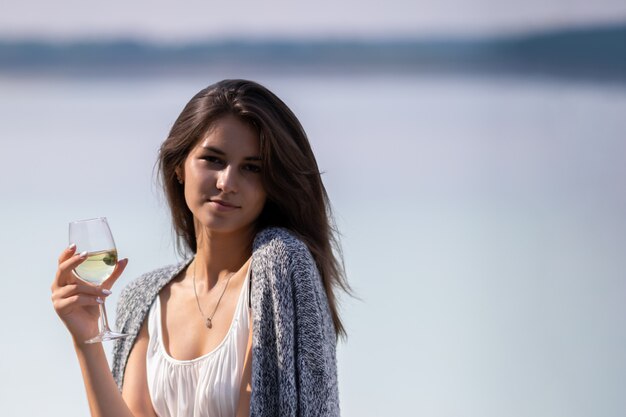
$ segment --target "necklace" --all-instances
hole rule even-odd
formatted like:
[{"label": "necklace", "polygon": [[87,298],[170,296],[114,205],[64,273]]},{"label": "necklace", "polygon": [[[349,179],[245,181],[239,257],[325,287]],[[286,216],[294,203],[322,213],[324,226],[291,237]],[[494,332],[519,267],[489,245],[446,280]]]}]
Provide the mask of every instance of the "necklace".
[{"label": "necklace", "polygon": [[230,280],[235,273],[236,272],[231,272],[227,280],[226,284],[222,293],[219,298],[214,310],[210,317],[206,317],[201,307],[197,293],[196,286],[196,264],[194,259],[193,283],[194,292],[197,303],[198,308],[202,316],[205,320],[205,324],[208,329],[212,329],[212,320],[223,296],[228,286]]}]

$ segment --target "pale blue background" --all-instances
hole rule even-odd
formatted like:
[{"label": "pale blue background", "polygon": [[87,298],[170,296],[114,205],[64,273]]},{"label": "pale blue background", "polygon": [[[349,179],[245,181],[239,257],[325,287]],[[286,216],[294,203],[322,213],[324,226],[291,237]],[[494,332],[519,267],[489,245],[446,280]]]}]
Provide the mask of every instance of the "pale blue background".
[{"label": "pale blue background", "polygon": [[0,36],[9,38],[42,37],[54,39],[141,37],[168,43],[189,40],[239,37],[340,38],[344,37],[375,38],[398,36],[421,36],[447,34],[474,36],[522,32],[530,30],[624,21],[626,17],[626,3],[622,0],[436,0],[319,0],[313,1],[269,0],[260,1],[252,0],[211,1],[203,0],[136,0],[131,2],[120,0],[101,2],[78,0],[58,0],[51,2],[36,0],[1,0],[0,5]]}]

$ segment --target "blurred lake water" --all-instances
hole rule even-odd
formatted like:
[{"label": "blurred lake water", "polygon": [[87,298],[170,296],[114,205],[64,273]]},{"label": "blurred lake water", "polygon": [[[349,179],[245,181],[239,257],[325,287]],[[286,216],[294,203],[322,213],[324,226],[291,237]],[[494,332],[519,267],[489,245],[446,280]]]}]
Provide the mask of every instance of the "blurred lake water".
[{"label": "blurred lake water", "polygon": [[297,76],[242,71],[189,77],[115,78],[37,78],[0,76],[0,217],[2,224],[0,250],[6,257],[0,309],[3,335],[0,344],[0,405],[1,415],[79,417],[89,414],[79,369],[67,332],[54,314],[49,297],[57,256],[67,243],[68,221],[107,215],[121,256],[131,261],[107,303],[111,318],[120,289],[144,271],[177,261],[167,211],[153,173],[158,147],[186,102],[200,89],[222,78],[252,78],[267,86],[291,107],[307,130],[325,180],[341,232],[348,278],[363,302],[345,297],[342,309],[350,337],[338,350],[341,409],[345,416],[581,417],[626,415],[626,325],[626,257],[626,85],[517,77],[409,75]]}]

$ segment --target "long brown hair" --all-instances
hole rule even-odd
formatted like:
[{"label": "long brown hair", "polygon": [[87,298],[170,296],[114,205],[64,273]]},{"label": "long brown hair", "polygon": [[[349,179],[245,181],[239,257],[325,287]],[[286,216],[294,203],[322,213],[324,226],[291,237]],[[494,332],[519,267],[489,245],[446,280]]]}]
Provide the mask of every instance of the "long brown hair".
[{"label": "long brown hair", "polygon": [[178,182],[175,170],[183,164],[188,154],[216,120],[227,115],[232,115],[253,128],[259,134],[262,168],[262,180],[267,196],[266,204],[256,223],[257,231],[269,226],[279,226],[290,230],[305,242],[312,254],[320,273],[329,303],[337,336],[346,338],[347,334],[338,313],[337,287],[349,294],[353,292],[346,280],[342,254],[328,196],[306,134],[298,119],[283,101],[266,88],[254,82],[245,80],[223,80],[200,91],[187,104],[171,128],[169,135],[160,148],[158,163],[160,176],[171,211],[174,229],[178,237],[177,246],[181,253],[196,252],[196,233],[192,213],[186,205],[183,186]]}]

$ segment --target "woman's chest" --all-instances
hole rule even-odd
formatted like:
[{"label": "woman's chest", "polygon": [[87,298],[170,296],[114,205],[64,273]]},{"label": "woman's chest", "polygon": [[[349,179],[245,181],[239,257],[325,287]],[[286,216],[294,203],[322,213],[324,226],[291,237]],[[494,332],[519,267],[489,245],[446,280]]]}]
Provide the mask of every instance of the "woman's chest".
[{"label": "woman's chest", "polygon": [[[193,291],[181,286],[166,286],[160,295],[161,331],[163,346],[170,357],[179,360],[191,360],[207,354],[219,347],[227,338],[236,317],[241,312],[239,307],[242,287],[242,282],[231,282],[231,286],[221,294],[212,294],[196,297]],[[207,319],[210,319],[211,327],[207,326]]]}]

